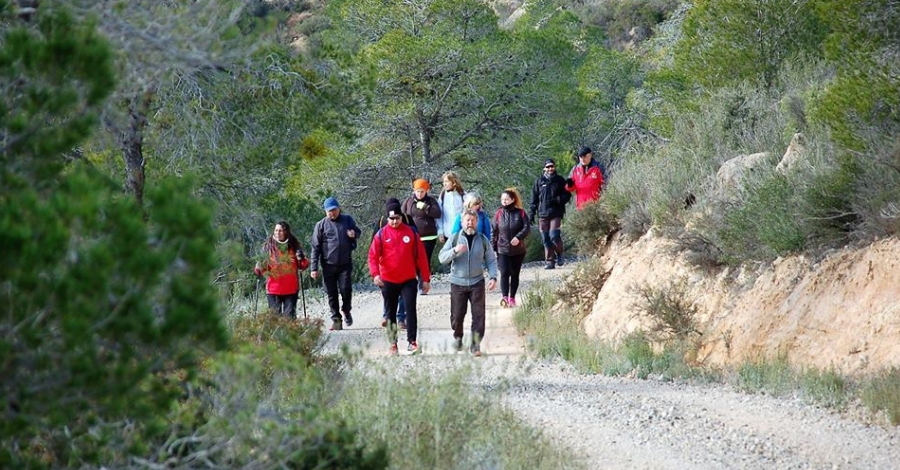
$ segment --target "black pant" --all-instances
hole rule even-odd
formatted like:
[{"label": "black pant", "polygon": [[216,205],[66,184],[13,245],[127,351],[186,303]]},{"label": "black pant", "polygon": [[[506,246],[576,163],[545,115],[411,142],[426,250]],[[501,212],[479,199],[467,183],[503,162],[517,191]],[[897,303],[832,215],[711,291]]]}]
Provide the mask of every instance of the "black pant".
[{"label": "black pant", "polygon": [[[331,312],[331,319],[337,322],[342,320],[341,312],[348,313],[352,310],[352,274],[353,266],[351,262],[350,264],[340,265],[322,264],[323,282],[327,296],[328,302]],[[339,306],[338,294],[343,303],[342,306]]]},{"label": "black pant", "polygon": [[483,280],[472,286],[463,286],[451,283],[450,295],[451,305],[451,327],[453,331],[454,338],[461,339],[463,336],[463,325],[469,303],[471,303],[472,309],[472,343],[479,344],[485,333],[485,281]]},{"label": "black pant", "polygon": [[498,254],[498,268],[500,272],[500,280],[501,292],[503,297],[511,297],[515,298],[518,288],[521,268],[526,254],[516,255],[510,255]]},{"label": "black pant", "polygon": [[277,315],[283,315],[296,320],[296,309],[298,297],[298,293],[285,295],[267,294],[268,305],[270,310]]},{"label": "black pant", "polygon": [[[425,255],[430,269],[431,269],[430,264],[433,252],[435,249],[437,241],[436,239],[422,241],[425,249]],[[423,283],[421,275],[419,275],[418,280],[418,288],[421,292],[423,285]]]},{"label": "black pant", "polygon": [[402,296],[406,308],[407,330],[407,338],[409,342],[416,341],[417,334],[417,279],[412,279],[402,283],[393,283],[385,281],[384,285],[381,289],[383,297],[385,311],[387,312],[389,341],[394,344],[397,340],[397,311],[400,297]]}]

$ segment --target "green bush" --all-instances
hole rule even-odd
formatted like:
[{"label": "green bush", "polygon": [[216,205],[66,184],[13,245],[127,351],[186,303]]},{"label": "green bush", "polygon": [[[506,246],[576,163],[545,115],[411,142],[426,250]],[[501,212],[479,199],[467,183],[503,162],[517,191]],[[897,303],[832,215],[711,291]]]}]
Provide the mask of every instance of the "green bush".
[{"label": "green bush", "polygon": [[896,368],[892,368],[881,373],[865,379],[861,385],[860,397],[864,405],[874,413],[883,413],[887,419],[892,425],[896,425],[900,424],[900,369]]},{"label": "green bush", "polygon": [[751,393],[766,393],[777,396],[782,396],[794,390],[796,385],[795,375],[788,362],[786,356],[780,356],[773,360],[760,360],[743,363],[737,370],[737,381],[736,385],[740,390]]},{"label": "green bush", "polygon": [[823,406],[831,408],[839,408],[847,402],[850,394],[850,389],[848,381],[834,369],[825,370],[807,369],[801,373],[799,378],[801,390],[808,401]]},{"label": "green bush", "polygon": [[388,446],[391,464],[395,468],[533,468],[537,469],[582,468],[570,454],[557,447],[538,431],[524,424],[502,404],[503,392],[502,387],[479,388],[477,373],[467,367],[456,367],[436,378],[431,372],[402,368],[398,369],[392,364],[372,365],[350,376],[337,407],[343,419],[359,429],[359,439],[364,442],[388,442],[397,444]]},{"label": "green bush", "polygon": [[798,206],[795,189],[783,175],[771,173],[750,183],[746,200],[741,204],[736,204],[728,207],[724,216],[724,223],[718,235],[722,242],[722,247],[728,260],[736,261],[755,260],[766,260],[798,250],[805,246],[805,234],[801,224],[802,220],[796,210]]},{"label": "green bush", "polygon": [[220,468],[244,468],[248,467],[314,469],[383,469],[389,466],[387,446],[381,442],[360,439],[360,430],[350,424],[332,408],[342,389],[335,364],[325,364],[302,356],[319,326],[268,316],[270,319],[255,319],[241,323],[231,350],[208,360],[201,378],[191,390],[191,394],[165,417],[167,431],[145,445],[147,452],[136,457],[147,464],[170,467],[189,466],[199,460]]},{"label": "green bush", "polygon": [[618,221],[610,213],[601,200],[587,204],[580,210],[574,211],[564,219],[563,231],[569,241],[571,241],[579,254],[592,255],[596,253],[599,246],[609,235],[618,229]]}]

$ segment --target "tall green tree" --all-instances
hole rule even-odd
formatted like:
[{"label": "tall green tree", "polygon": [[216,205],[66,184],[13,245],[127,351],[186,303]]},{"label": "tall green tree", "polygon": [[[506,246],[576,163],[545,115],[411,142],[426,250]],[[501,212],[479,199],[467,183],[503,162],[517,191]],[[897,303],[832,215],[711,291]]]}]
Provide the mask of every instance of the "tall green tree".
[{"label": "tall green tree", "polygon": [[200,352],[225,346],[225,332],[217,311],[211,273],[216,263],[209,205],[193,199],[183,181],[164,180],[148,194],[147,222],[134,199],[123,194],[113,182],[82,162],[69,162],[64,155],[88,137],[95,128],[114,80],[113,50],[91,22],[79,21],[65,9],[38,9],[32,15],[13,17],[8,2],[0,0],[0,88],[0,235],[0,310],[0,468],[73,468],[100,466],[111,444],[137,443],[183,391],[179,384],[193,376]]},{"label": "tall green tree", "polygon": [[675,52],[675,60],[678,67],[703,86],[715,88],[747,81],[767,87],[774,86],[778,72],[784,62],[795,58],[801,54],[815,57],[821,54],[820,45],[828,31],[816,12],[816,0],[696,0],[689,10],[683,24],[682,40]]},{"label": "tall green tree", "polygon": [[[473,0],[416,0],[408,2],[342,1],[329,3],[329,14],[342,29],[333,29],[329,39],[335,58],[347,67],[347,75],[360,88],[369,87],[367,110],[357,118],[358,134],[363,137],[367,158],[354,165],[352,173],[358,176],[345,190],[359,193],[380,188],[407,189],[410,177],[428,173],[432,178],[449,168],[465,171],[490,162],[500,168],[514,159],[521,162],[522,142],[534,137],[530,150],[536,160],[537,149],[546,146],[564,113],[576,86],[572,71],[578,55],[569,39],[552,34],[551,29],[500,30],[496,16],[484,2]],[[571,15],[562,16],[574,28],[578,20]],[[491,173],[480,166],[479,177]]]},{"label": "tall green tree", "polygon": [[[826,58],[837,67],[837,78],[828,87],[813,111],[814,117],[831,129],[836,140],[846,147],[859,150],[881,141],[893,141],[900,130],[900,49],[900,7],[896,2],[885,0],[866,0],[836,1],[822,0],[819,10],[824,21],[828,22],[832,32],[825,44]],[[894,161],[889,164],[900,171],[900,162]]]}]

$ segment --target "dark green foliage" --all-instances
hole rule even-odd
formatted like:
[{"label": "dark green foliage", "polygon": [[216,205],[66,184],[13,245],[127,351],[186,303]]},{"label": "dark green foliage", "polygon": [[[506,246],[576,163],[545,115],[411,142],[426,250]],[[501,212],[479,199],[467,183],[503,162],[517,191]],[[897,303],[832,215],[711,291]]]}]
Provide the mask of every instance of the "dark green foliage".
[{"label": "dark green foliage", "polygon": [[[149,192],[148,223],[132,198],[124,197],[109,181],[81,167],[63,176],[49,199],[23,186],[4,192],[0,202],[0,241],[5,251],[0,280],[5,287],[0,294],[0,301],[8,310],[0,322],[0,348],[3,358],[0,391],[8,411],[0,427],[0,441],[7,450],[35,439],[47,446],[50,458],[58,464],[103,443],[107,431],[98,424],[130,419],[139,421],[156,415],[182,393],[171,373],[191,375],[199,352],[225,345],[225,335],[217,311],[211,276],[215,261],[208,207],[191,199],[188,187],[182,182],[167,181]],[[17,453],[5,456],[13,461],[28,457]],[[74,437],[74,446],[57,446]],[[93,439],[78,439],[91,432]]]},{"label": "dark green foliage", "polygon": [[[97,121],[97,110],[112,88],[115,82],[112,70],[112,58],[109,46],[96,32],[92,26],[74,23],[65,9],[38,16],[36,25],[30,27],[14,19],[5,20],[0,10],[0,21],[3,31],[0,40],[0,92],[4,96],[0,101],[0,163],[5,169],[4,174],[15,173],[26,174],[31,181],[43,181],[53,176],[60,168],[60,154],[70,150],[90,133]],[[0,183],[7,177],[0,175]]]},{"label": "dark green foliage", "polygon": [[62,155],[90,134],[99,107],[113,83],[110,50],[89,25],[77,24],[64,11],[49,9],[47,14],[38,14],[36,25],[16,25],[4,31],[0,46],[0,73],[3,87],[0,186],[0,243],[4,252],[0,269],[0,303],[5,307],[0,322],[0,406],[4,410],[0,426],[0,467],[19,468],[26,466],[76,467],[101,462],[107,445],[118,440],[118,429],[126,422],[139,429],[170,406],[195,371],[198,352],[223,347],[226,339],[216,306],[210,275],[217,262],[209,204],[192,199],[189,182],[167,179],[148,192],[146,213],[107,179],[80,163],[64,168]]},{"label": "dark green foliage", "polygon": [[884,0],[820,0],[819,11],[821,16],[829,25],[831,33],[824,45],[825,56],[837,67],[837,79],[829,84],[826,91],[814,107],[812,118],[830,128],[837,142],[847,147],[859,150],[866,148],[873,151],[872,144],[877,144],[881,135],[890,140],[900,132],[900,82],[896,57],[900,50],[897,33],[900,29],[900,11],[895,2]]},{"label": "dark green foliage", "polygon": [[746,81],[766,87],[775,85],[778,72],[785,62],[807,55],[818,55],[822,43],[828,30],[816,13],[814,0],[787,2],[763,0],[697,0],[689,10],[683,25],[683,39],[675,49],[676,65],[695,81],[711,89]]}]

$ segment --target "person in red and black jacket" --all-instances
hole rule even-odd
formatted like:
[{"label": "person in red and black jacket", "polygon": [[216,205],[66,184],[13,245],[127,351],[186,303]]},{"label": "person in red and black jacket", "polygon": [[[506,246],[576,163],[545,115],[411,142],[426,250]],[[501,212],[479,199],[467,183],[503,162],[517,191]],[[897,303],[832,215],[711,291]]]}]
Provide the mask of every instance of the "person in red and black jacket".
[{"label": "person in red and black jacket", "polygon": [[600,163],[593,159],[592,152],[589,147],[582,147],[577,154],[578,162],[571,170],[566,181],[566,190],[570,192],[574,192],[576,196],[576,210],[581,210],[585,204],[599,199],[602,188],[605,182],[606,177],[604,169]]},{"label": "person in red and black jacket", "polygon": [[420,352],[417,340],[417,275],[422,279],[422,290],[426,293],[430,291],[430,270],[425,248],[420,237],[413,229],[402,222],[403,218],[399,204],[390,204],[385,207],[388,224],[376,233],[368,252],[368,263],[371,276],[375,285],[381,289],[388,316],[388,331],[391,344],[390,354],[394,355],[398,354],[397,341],[397,322],[396,318],[399,300],[402,295],[406,307],[408,351],[414,355]]},{"label": "person in red and black jacket", "polygon": [[308,269],[309,262],[297,238],[293,235],[287,222],[281,221],[275,224],[272,236],[268,238],[262,248],[262,253],[266,258],[265,266],[258,262],[254,270],[258,276],[266,275],[266,289],[269,308],[274,313],[287,316],[292,319],[296,319],[296,308],[299,291],[299,280],[298,271]]}]

